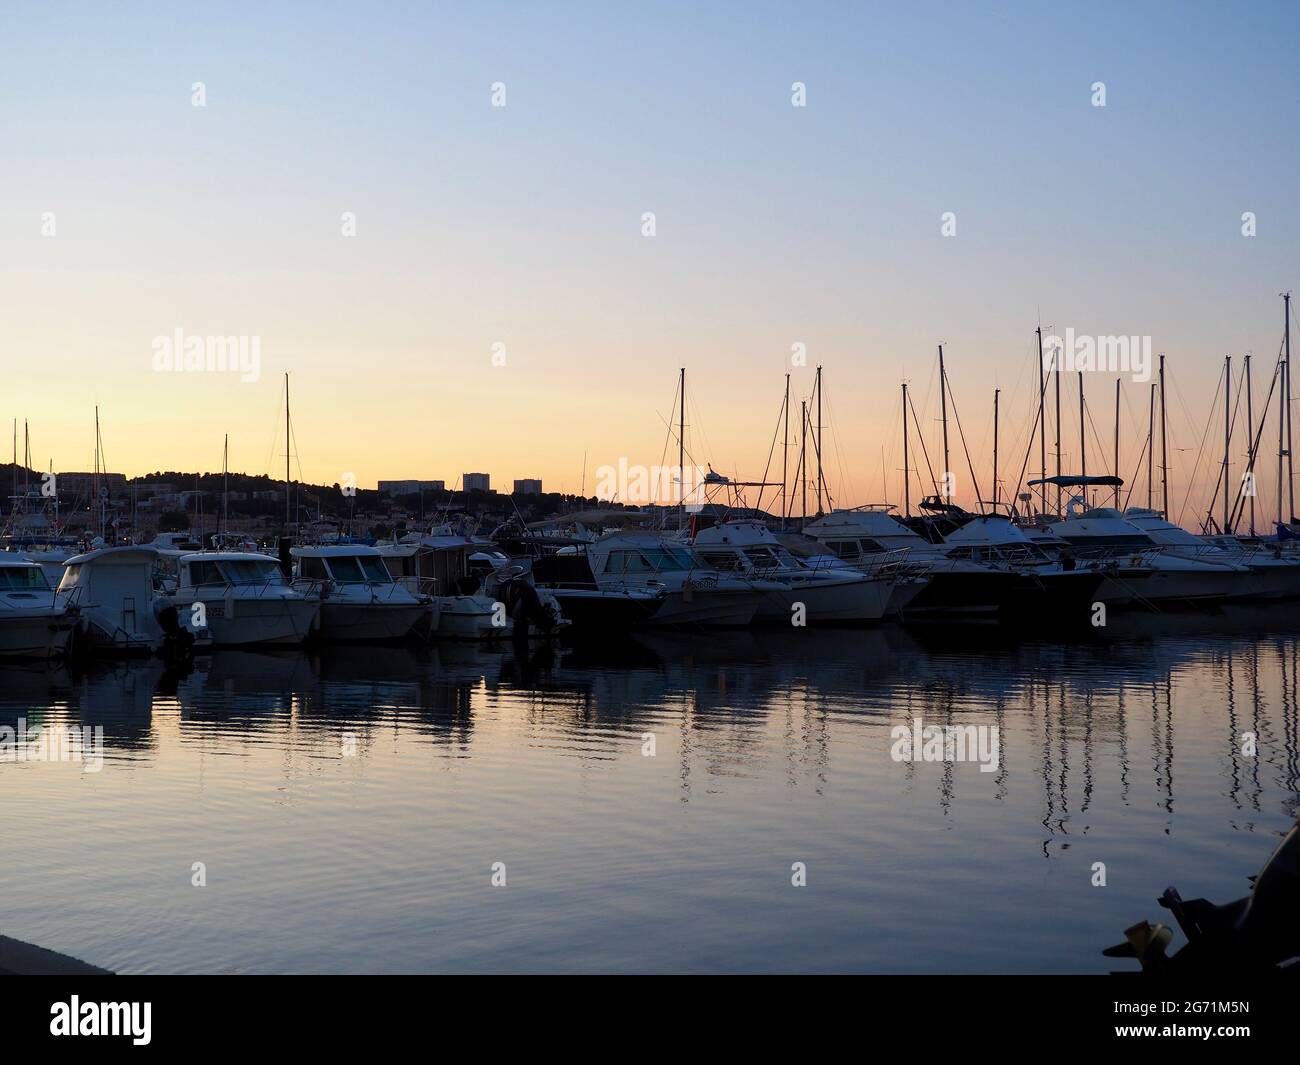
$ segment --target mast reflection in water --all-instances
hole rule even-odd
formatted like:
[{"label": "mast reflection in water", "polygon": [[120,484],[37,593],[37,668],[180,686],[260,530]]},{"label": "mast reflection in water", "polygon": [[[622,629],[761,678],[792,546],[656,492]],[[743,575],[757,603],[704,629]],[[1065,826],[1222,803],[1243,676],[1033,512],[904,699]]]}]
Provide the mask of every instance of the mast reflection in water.
[{"label": "mast reflection in water", "polygon": [[[0,724],[102,726],[105,746],[102,772],[53,763],[0,763],[0,793],[6,824],[0,912],[6,932],[123,972],[714,971],[1107,971],[1100,951],[1171,882],[1206,898],[1235,898],[1297,814],[1297,691],[1300,632],[1288,608],[1117,620],[1091,643],[1012,641],[998,629],[813,631],[641,636],[613,647],[520,653],[464,647],[333,649],[323,656],[218,653],[181,677],[155,663],[99,664],[82,671],[0,666]],[[998,726],[1000,760],[994,773],[971,763],[894,761],[890,730],[913,723]],[[1093,887],[1095,862],[1105,862],[1107,886]],[[792,885],[794,863],[805,863],[807,886]],[[1242,755],[1243,734],[1256,737],[1255,757]],[[504,863],[505,886],[491,885],[496,862]],[[201,861],[207,885],[191,885]]]}]

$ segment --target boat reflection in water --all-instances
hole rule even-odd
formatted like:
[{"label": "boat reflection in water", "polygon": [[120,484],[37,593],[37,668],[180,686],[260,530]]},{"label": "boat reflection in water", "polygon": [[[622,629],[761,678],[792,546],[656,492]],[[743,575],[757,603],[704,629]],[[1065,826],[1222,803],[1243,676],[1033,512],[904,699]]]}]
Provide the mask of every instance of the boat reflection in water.
[{"label": "boat reflection in water", "polygon": [[[82,669],[0,665],[0,724],[101,726],[104,768],[0,762],[0,798],[7,812],[6,919],[23,937],[119,971],[281,972],[620,970],[1107,971],[1098,947],[1152,908],[1153,886],[1184,881],[1208,898],[1230,898],[1297,816],[1300,625],[1285,604],[1173,616],[1118,615],[1084,642],[1037,640],[998,627],[716,631],[708,640],[664,629],[596,645],[413,645],[262,652],[219,649],[182,673],[155,660],[92,663]],[[998,728],[996,764],[897,759],[896,731],[919,726]],[[495,862],[505,863],[507,887],[490,886]],[[806,870],[806,888],[791,883],[796,862]],[[1108,886],[1094,887],[1096,863],[1104,863]],[[201,861],[207,887],[190,884]]]}]

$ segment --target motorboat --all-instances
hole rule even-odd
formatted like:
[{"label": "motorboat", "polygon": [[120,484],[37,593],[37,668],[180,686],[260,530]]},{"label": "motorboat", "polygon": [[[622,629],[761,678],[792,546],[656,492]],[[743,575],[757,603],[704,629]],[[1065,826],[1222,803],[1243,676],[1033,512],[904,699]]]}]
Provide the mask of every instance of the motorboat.
[{"label": "motorboat", "polygon": [[1088,618],[1106,577],[1102,570],[1089,565],[1076,565],[1053,556],[1039,543],[1035,543],[1006,516],[998,514],[974,516],[949,533],[944,541],[948,558],[984,565],[996,570],[1003,570],[1015,576],[1001,604],[1001,614],[1026,622],[1083,620]]},{"label": "motorboat", "polygon": [[1250,570],[1231,561],[1184,555],[1157,542],[1147,530],[1130,521],[1118,510],[1105,507],[1086,508],[1076,497],[1064,519],[1050,524],[1052,534],[1066,542],[1076,557],[1104,569],[1118,597],[1128,594],[1133,601],[1154,606],[1210,604],[1227,600],[1236,596]]},{"label": "motorboat", "polygon": [[[489,541],[439,531],[427,535],[409,534],[397,541],[382,542],[375,545],[380,557],[397,584],[413,594],[427,596],[430,601],[427,613],[416,626],[417,634],[432,638],[479,641],[500,638],[510,634],[511,628],[504,605],[491,595],[484,593],[485,575],[510,562]],[[554,596],[545,589],[538,589],[538,595],[544,606],[558,616],[562,611]]]},{"label": "motorboat", "polygon": [[630,530],[608,533],[588,546],[588,557],[593,576],[601,589],[637,589],[664,593],[664,602],[646,622],[650,626],[673,625],[728,626],[742,627],[751,623],[767,595],[783,593],[786,589],[777,582],[739,578],[719,572],[686,543],[669,540],[653,532]]},{"label": "motorboat", "polygon": [[1300,595],[1300,559],[1280,552],[1271,552],[1260,545],[1247,545],[1231,535],[1198,536],[1167,520],[1160,511],[1148,508],[1130,507],[1123,512],[1124,518],[1145,532],[1170,555],[1236,567],[1242,572],[1231,594],[1232,598],[1249,599],[1259,598],[1276,599]]},{"label": "motorboat", "polygon": [[168,633],[159,614],[153,574],[160,554],[150,546],[132,545],[100,547],[67,559],[55,596],[56,601],[68,610],[76,609],[78,617],[77,631],[91,651],[114,654],[152,654],[162,649]]},{"label": "motorboat", "polygon": [[62,657],[66,652],[78,620],[78,610],[59,601],[41,565],[10,552],[0,552],[0,657],[45,658]]},{"label": "motorboat", "polygon": [[433,607],[432,597],[414,592],[393,579],[378,549],[361,545],[315,546],[294,547],[291,553],[296,562],[296,588],[320,601],[319,638],[329,641],[394,641],[406,638]]},{"label": "motorboat", "polygon": [[261,553],[208,551],[183,553],[176,557],[176,585],[167,595],[186,627],[209,632],[215,646],[289,645],[300,644],[314,631],[322,607],[319,597],[305,595],[287,581],[276,558]]},{"label": "motorboat", "polygon": [[945,542],[931,543],[890,513],[892,506],[875,506],[848,510],[836,510],[808,524],[802,532],[820,542],[841,561],[871,575],[884,567],[897,568],[904,574],[928,578],[901,609],[904,616],[932,618],[994,616],[1011,598],[1019,573],[1009,568],[998,568],[970,559],[950,556]]},{"label": "motorboat", "polygon": [[766,593],[756,613],[756,620],[790,623],[797,606],[802,604],[806,623],[863,622],[879,620],[886,611],[895,580],[879,573],[867,574],[848,567],[817,567],[798,560],[761,521],[733,520],[696,531],[693,543],[697,554],[718,571],[750,579],[781,584],[784,590]]},{"label": "motorboat", "polygon": [[554,596],[566,618],[577,632],[599,636],[613,632],[619,632],[648,623],[669,597],[665,588],[618,587],[602,588],[595,580],[584,547],[572,545],[532,560],[532,573],[535,586]]}]

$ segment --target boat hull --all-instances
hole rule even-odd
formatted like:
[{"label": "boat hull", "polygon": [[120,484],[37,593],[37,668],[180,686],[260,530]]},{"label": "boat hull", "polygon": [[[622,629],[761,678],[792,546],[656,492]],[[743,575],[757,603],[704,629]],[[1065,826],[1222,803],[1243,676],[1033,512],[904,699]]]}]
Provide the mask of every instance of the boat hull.
[{"label": "boat hull", "polygon": [[744,627],[751,623],[760,605],[762,593],[751,590],[718,590],[690,588],[668,593],[660,609],[648,619],[647,625],[653,627],[670,626]]},{"label": "boat hull", "polygon": [[228,598],[221,600],[204,600],[206,623],[213,645],[225,647],[264,645],[290,646],[303,643],[315,627],[320,611],[320,602],[306,599],[272,598]]},{"label": "boat hull", "polygon": [[564,618],[571,622],[573,629],[588,634],[599,634],[611,631],[621,631],[647,623],[664,604],[664,596],[633,596],[624,593],[586,589],[564,589],[550,588],[550,592],[558,601]]},{"label": "boat hull", "polygon": [[437,601],[437,625],[434,636],[441,639],[464,640],[483,640],[501,637],[508,634],[510,625],[494,626],[494,604],[484,597],[472,596],[439,597]]},{"label": "boat hull", "polygon": [[0,657],[11,658],[57,658],[66,654],[76,623],[76,618],[60,610],[26,615],[0,614]]},{"label": "boat hull", "polygon": [[1088,621],[1091,617],[1094,604],[1101,602],[1097,595],[1106,578],[1099,571],[1075,570],[1041,574],[1027,573],[1017,574],[1009,587],[1000,611],[1003,618],[1031,623],[1068,624]]},{"label": "boat hull", "polygon": [[427,606],[419,603],[392,604],[386,603],[344,603],[327,601],[321,604],[320,618],[317,635],[321,640],[343,642],[395,642],[405,639],[428,612]]},{"label": "boat hull", "polygon": [[906,618],[922,617],[926,618],[995,616],[1008,599],[1018,574],[993,570],[981,571],[948,571],[930,572],[928,582],[901,613]]},{"label": "boat hull", "polygon": [[797,606],[802,603],[804,620],[808,625],[878,621],[884,614],[891,596],[893,582],[878,580],[841,580],[826,578],[801,581],[764,594],[754,620],[765,623],[791,624]]}]

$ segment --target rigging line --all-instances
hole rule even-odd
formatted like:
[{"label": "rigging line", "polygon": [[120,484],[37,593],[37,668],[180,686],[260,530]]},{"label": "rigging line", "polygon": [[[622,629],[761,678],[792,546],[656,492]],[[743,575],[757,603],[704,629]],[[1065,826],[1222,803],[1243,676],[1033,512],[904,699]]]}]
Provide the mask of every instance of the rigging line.
[{"label": "rigging line", "polygon": [[[1011,392],[1010,399],[1006,406],[1008,410],[1016,410],[1021,401],[1021,387],[1030,384],[1024,380],[1023,366],[1022,371],[1016,382],[1014,388]],[[1013,453],[1017,449],[1021,438],[1019,432],[1013,429],[1013,434],[1009,439],[1009,452]],[[1032,396],[1032,389],[1027,386],[1026,391]],[[1005,477],[1001,479],[1003,484],[1007,483]]]},{"label": "rigging line", "polygon": [[1151,434],[1149,432],[1143,440],[1143,445],[1138,458],[1133,477],[1128,481],[1128,491],[1125,497],[1124,508],[1126,512],[1129,507],[1133,491],[1135,487],[1137,478],[1142,468],[1142,461],[1146,456],[1148,447],[1152,442],[1150,438]]},{"label": "rigging line", "polygon": [[[1106,448],[1099,436],[1097,430],[1092,414],[1092,409],[1091,404],[1088,404],[1085,398],[1085,414],[1088,424],[1092,431],[1093,438],[1097,448],[1097,454],[1104,457],[1106,453]],[[1105,470],[1105,463],[1103,462],[1101,468]],[[1118,471],[1116,471],[1116,476],[1118,475]]]},{"label": "rigging line", "polygon": [[264,468],[265,475],[270,478],[278,435],[279,426],[281,421],[280,416],[283,410],[283,401],[284,393],[283,388],[278,394],[279,398],[275,410],[273,418],[273,430],[272,439]]},{"label": "rigging line", "polygon": [[[1238,413],[1242,403],[1242,393],[1244,389],[1244,365],[1243,363],[1236,391],[1235,402],[1228,418],[1227,437],[1234,435]],[[1225,463],[1220,463],[1221,473],[1216,477],[1214,490],[1206,510],[1206,520],[1201,523],[1202,531],[1207,532],[1218,502],[1218,493],[1223,484],[1222,470]],[[1224,457],[1230,463],[1230,456]],[[1220,531],[1227,534],[1227,528]]]},{"label": "rigging line", "polygon": [[[1282,350],[1280,346],[1270,383],[1270,387],[1261,409],[1262,413],[1258,430],[1255,435],[1250,460],[1248,464],[1248,472],[1253,473],[1258,457],[1258,451],[1268,419],[1268,414],[1272,398],[1278,386],[1282,368]],[[1232,521],[1234,528],[1240,519],[1241,512],[1245,505],[1246,496],[1242,495],[1238,498]],[[1255,485],[1258,486],[1258,478]]]},{"label": "rigging line", "polygon": [[[1039,426],[1040,418],[1046,431],[1046,411],[1045,398],[1049,377],[1045,372],[1042,377],[1034,419],[1029,434],[1025,454],[1020,473],[1017,479],[1016,488],[1013,498],[1018,501],[1028,464],[1033,451],[1035,431]],[[1040,491],[1044,514],[1047,509],[1047,485],[1042,485]]]},{"label": "rigging line", "polygon": [[[1201,440],[1197,450],[1197,455],[1191,476],[1188,481],[1186,493],[1178,515],[1177,524],[1181,525],[1193,489],[1208,436],[1209,428],[1208,423],[1201,435]],[[1211,402],[1211,422],[1214,416],[1213,412],[1217,407],[1217,399],[1223,388],[1226,368],[1220,370],[1215,394]],[[1177,390],[1177,382],[1174,386]]]},{"label": "rigging line", "polygon": [[[699,464],[695,458],[689,447],[683,447],[683,452],[687,459],[689,459],[692,465],[698,468]],[[672,431],[672,427],[670,423],[666,422],[661,413],[656,412],[656,415],[669,426],[669,432],[671,440],[676,440],[677,434]],[[683,490],[683,503],[685,500],[685,494]],[[678,472],[684,473],[683,470]]]},{"label": "rigging line", "polygon": [[[831,399],[824,399],[828,421],[827,428],[831,429],[833,452],[836,462],[836,476],[839,480],[841,496],[846,489],[850,498],[857,496],[846,451],[837,429],[838,424]],[[830,509],[834,509],[833,497],[827,484],[827,493]]]},{"label": "rigging line", "polygon": [[761,511],[763,495],[777,440],[779,436],[783,417],[785,410],[785,402],[784,397],[781,403],[773,433],[773,436],[761,481],[756,508]]},{"label": "rigging line", "polygon": [[[669,420],[663,418],[662,414],[656,411],[656,415],[668,426],[668,432],[665,438],[663,447],[661,454],[660,469],[665,467],[668,447],[674,436],[671,424]],[[670,416],[676,411],[681,385],[680,377],[678,375],[675,379],[674,397]]]},{"label": "rigging line", "polygon": [[[918,430],[917,434],[927,466],[935,495],[938,496],[939,492],[937,481],[934,476],[934,470],[929,458],[928,451],[925,444],[924,435]],[[916,411],[909,392],[908,400],[909,405],[912,409],[913,421],[916,422],[917,418]]]},{"label": "rigging line", "polygon": [[[1019,501],[1020,489],[1022,485],[1029,460],[1033,450],[1034,438],[1034,432],[1038,427],[1041,409],[1036,409],[1020,473],[1018,476],[1012,506]],[[1044,511],[1046,510],[1045,495],[1047,486],[1042,486],[1044,502]]]},{"label": "rigging line", "polygon": [[972,478],[972,482],[975,492],[976,501],[979,505],[982,514],[984,510],[984,502],[974,470],[969,450],[966,443],[954,396],[950,392],[949,401],[953,409],[953,415],[968,465],[968,470]]}]

